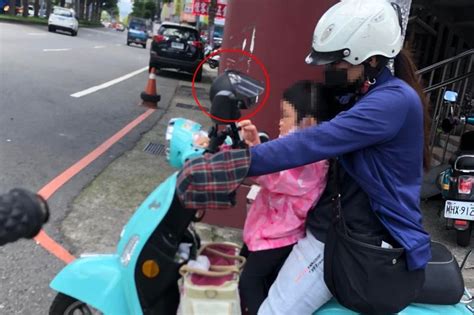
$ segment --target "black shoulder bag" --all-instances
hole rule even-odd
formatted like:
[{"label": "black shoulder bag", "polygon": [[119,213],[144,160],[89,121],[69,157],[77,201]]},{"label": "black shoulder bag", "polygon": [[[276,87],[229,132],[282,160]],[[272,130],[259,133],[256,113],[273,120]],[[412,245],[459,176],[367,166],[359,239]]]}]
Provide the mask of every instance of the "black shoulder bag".
[{"label": "black shoulder bag", "polygon": [[[424,270],[408,271],[403,248],[384,248],[370,244],[357,238],[356,234],[351,232],[347,226],[342,213],[339,168],[338,162],[333,160],[330,166],[335,168],[333,173],[335,177],[334,186],[335,195],[333,199],[333,216],[326,239],[324,256],[324,277],[327,287],[340,304],[354,311],[366,314],[380,314],[397,313],[414,301],[422,287],[424,282]],[[345,211],[351,211],[349,206]]]}]

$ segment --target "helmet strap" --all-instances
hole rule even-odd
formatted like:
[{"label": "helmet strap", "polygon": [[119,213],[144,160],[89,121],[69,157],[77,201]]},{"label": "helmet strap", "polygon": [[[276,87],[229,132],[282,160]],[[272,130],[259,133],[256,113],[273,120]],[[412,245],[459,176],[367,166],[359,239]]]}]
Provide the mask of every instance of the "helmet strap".
[{"label": "helmet strap", "polygon": [[386,65],[388,61],[388,58],[379,58],[377,57],[379,62],[378,63],[376,67],[371,66],[369,61],[367,61],[363,62],[365,79],[363,84],[361,88],[361,94],[365,94],[370,88],[373,85],[377,82],[376,78],[379,76],[383,69]]}]

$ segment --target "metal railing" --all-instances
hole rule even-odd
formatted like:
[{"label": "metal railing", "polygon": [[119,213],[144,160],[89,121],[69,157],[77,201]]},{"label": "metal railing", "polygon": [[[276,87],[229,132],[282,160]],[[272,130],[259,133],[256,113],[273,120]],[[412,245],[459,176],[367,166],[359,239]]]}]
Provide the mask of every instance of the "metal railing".
[{"label": "metal railing", "polygon": [[[432,119],[429,141],[430,150],[433,156],[434,147],[440,147],[440,135],[441,137],[440,127],[441,123],[449,114],[458,115],[461,108],[460,106],[443,106],[446,104],[443,97],[445,91],[450,90],[458,92],[458,97],[457,104],[463,104],[466,100],[466,93],[473,93],[474,79],[474,49],[470,49],[456,56],[447,59],[422,69],[417,72],[423,80],[426,86],[424,90],[433,105],[431,109]],[[445,137],[441,153],[441,157],[439,160],[439,148],[437,151],[438,162],[442,163],[446,161],[448,145],[450,139],[451,133]],[[459,134],[465,130],[456,130]]]}]

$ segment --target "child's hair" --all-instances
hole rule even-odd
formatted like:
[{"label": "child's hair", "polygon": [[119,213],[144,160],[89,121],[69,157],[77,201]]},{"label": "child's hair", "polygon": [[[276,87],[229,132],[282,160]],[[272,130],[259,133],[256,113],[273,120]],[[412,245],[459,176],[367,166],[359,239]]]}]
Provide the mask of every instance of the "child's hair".
[{"label": "child's hair", "polygon": [[283,99],[293,106],[297,114],[297,123],[300,123],[302,119],[309,116],[315,118],[317,122],[328,120],[328,105],[325,99],[323,99],[322,85],[308,80],[303,80],[297,82],[288,88],[283,93]]}]

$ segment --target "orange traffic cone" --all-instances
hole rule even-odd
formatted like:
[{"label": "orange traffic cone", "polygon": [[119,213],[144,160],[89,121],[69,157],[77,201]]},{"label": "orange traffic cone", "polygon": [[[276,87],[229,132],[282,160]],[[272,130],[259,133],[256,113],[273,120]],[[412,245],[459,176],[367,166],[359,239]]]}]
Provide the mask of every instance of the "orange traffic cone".
[{"label": "orange traffic cone", "polygon": [[156,82],[155,68],[152,68],[150,72],[148,81],[144,91],[140,94],[142,101],[141,105],[149,108],[156,109],[158,108],[157,104],[160,100],[161,99],[160,95],[157,95]]}]

